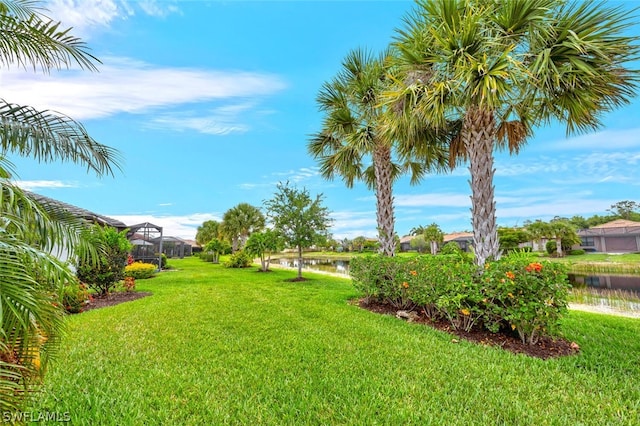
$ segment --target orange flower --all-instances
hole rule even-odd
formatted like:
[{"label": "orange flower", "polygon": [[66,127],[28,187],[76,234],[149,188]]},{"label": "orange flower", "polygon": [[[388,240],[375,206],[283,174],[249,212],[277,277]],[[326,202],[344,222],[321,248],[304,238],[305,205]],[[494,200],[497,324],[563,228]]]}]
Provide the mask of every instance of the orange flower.
[{"label": "orange flower", "polygon": [[533,272],[531,271],[540,272],[542,268],[542,264],[541,264],[537,262],[532,262],[534,263],[531,263],[525,268],[527,272]]},{"label": "orange flower", "polygon": [[468,309],[464,308],[465,309],[461,309],[460,311],[462,314],[467,316],[470,315],[470,311]]},{"label": "orange flower", "polygon": [[403,282],[402,285],[402,287],[406,289],[407,287],[408,289],[409,285],[407,282]]},{"label": "orange flower", "polygon": [[412,276],[416,276],[417,274],[418,273],[414,270],[410,271],[410,273]]},{"label": "orange flower", "polygon": [[505,273],[508,278],[513,280],[515,278],[515,274],[513,272],[509,271]]}]

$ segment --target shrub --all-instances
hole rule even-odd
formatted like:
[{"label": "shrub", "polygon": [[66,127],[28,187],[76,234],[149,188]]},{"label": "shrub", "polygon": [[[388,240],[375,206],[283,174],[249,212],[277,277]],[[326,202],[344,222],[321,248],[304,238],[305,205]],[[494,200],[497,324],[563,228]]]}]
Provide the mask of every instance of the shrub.
[{"label": "shrub", "polygon": [[85,283],[100,295],[105,294],[112,290],[120,280],[124,279],[124,272],[128,257],[128,253],[131,248],[131,244],[126,237],[126,231],[118,232],[113,228],[95,225],[87,232],[87,239],[94,247],[96,251],[90,252],[82,252],[76,268],[76,274],[80,281]]},{"label": "shrub", "polygon": [[139,262],[135,262],[126,266],[124,274],[125,277],[131,277],[135,279],[147,279],[152,277],[156,273],[157,269],[156,265],[148,263]]},{"label": "shrub", "polygon": [[87,303],[91,298],[86,285],[79,282],[74,283],[68,283],[63,287],[61,301],[63,308],[69,313],[79,313],[83,311]]},{"label": "shrub", "polygon": [[530,254],[517,252],[496,262],[487,262],[484,274],[478,276],[476,267],[469,258],[457,256],[423,256],[411,259],[370,256],[352,259],[350,269],[354,285],[366,298],[389,304],[399,309],[405,309],[417,306],[431,319],[446,318],[453,328],[468,331],[481,324],[494,333],[505,326],[517,331],[523,343],[535,344],[541,336],[555,333],[560,318],[566,311],[568,288],[566,268],[563,264],[547,262],[539,263],[532,260]]},{"label": "shrub", "polygon": [[460,247],[459,244],[454,241],[450,241],[443,246],[440,252],[441,254],[446,255],[456,254],[460,254],[464,253]]},{"label": "shrub", "polygon": [[481,278],[484,282],[485,300],[485,326],[495,332],[500,325],[506,325],[517,331],[523,343],[536,344],[540,336],[555,334],[560,318],[566,311],[569,285],[567,279],[566,266],[560,263],[550,262],[538,263],[522,257],[508,256],[497,262],[487,263],[485,272]]},{"label": "shrub", "polygon": [[569,255],[583,255],[587,252],[585,250],[581,249],[574,249],[569,252]]},{"label": "shrub", "polygon": [[228,260],[224,262],[224,266],[228,268],[245,268],[251,266],[252,258],[246,253],[241,250],[230,256]]},{"label": "shrub", "polygon": [[130,276],[125,276],[123,283],[123,287],[126,292],[130,292],[135,290],[135,278]]},{"label": "shrub", "polygon": [[556,254],[557,250],[557,245],[556,241],[552,240],[551,240],[547,242],[545,246],[546,252],[551,255],[554,254]]}]

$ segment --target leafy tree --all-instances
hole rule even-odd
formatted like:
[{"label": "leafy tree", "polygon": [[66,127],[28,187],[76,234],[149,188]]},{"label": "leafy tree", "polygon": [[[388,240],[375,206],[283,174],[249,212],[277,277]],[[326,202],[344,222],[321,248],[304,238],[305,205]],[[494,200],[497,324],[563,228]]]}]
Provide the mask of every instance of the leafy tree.
[{"label": "leafy tree", "polygon": [[204,221],[203,224],[197,228],[196,238],[196,242],[202,247],[214,239],[220,239],[222,236],[222,232],[221,225],[218,221],[212,220]]},{"label": "leafy tree", "polygon": [[618,216],[623,219],[630,220],[634,220],[635,217],[640,215],[637,210],[640,210],[640,203],[633,201],[626,200],[624,201],[620,201],[612,205],[608,211],[612,212],[614,215]]},{"label": "leafy tree", "polygon": [[416,250],[420,253],[424,252],[427,246],[427,242],[425,239],[424,234],[422,235],[418,235],[411,239],[410,243],[410,247],[415,250]]},{"label": "leafy tree", "polygon": [[281,251],[284,249],[284,242],[281,236],[273,230],[268,229],[259,233],[253,233],[247,241],[245,248],[245,252],[252,256],[256,256],[260,258],[261,262],[261,271],[266,272],[269,270],[271,255]]},{"label": "leafy tree", "polygon": [[232,251],[234,253],[243,246],[249,236],[254,232],[261,231],[265,225],[265,217],[259,209],[247,203],[241,203],[236,206],[228,210],[223,216],[223,221],[221,229],[222,233],[231,241]]},{"label": "leafy tree", "polygon": [[[0,412],[18,409],[31,388],[45,372],[49,360],[59,349],[63,309],[51,302],[57,298],[61,301],[64,285],[75,281],[74,274],[51,254],[59,250],[73,252],[78,245],[87,245],[80,238],[81,221],[65,212],[59,206],[40,202],[31,194],[21,190],[10,182],[11,174],[10,155],[29,157],[45,163],[60,161],[77,163],[98,176],[113,175],[113,167],[118,168],[118,153],[90,137],[81,123],[61,114],[0,100],[0,215],[2,222],[0,229],[0,357]],[[46,73],[51,70],[77,66],[83,69],[94,70],[97,59],[90,54],[85,44],[67,29],[43,15],[36,1],[0,1],[0,65],[6,67],[16,66]]]},{"label": "leafy tree", "polygon": [[424,233],[423,234],[425,239],[430,245],[431,254],[436,255],[438,251],[438,245],[443,243],[444,234],[440,228],[436,223],[432,223],[424,229]]},{"label": "leafy tree", "polygon": [[365,245],[367,242],[367,238],[363,236],[358,236],[352,240],[353,249],[359,252],[363,252]]},{"label": "leafy tree", "polygon": [[313,200],[306,189],[300,190],[287,184],[279,183],[273,198],[264,202],[267,216],[273,224],[274,230],[280,234],[288,245],[297,248],[298,254],[298,280],[302,280],[303,248],[307,248],[313,245],[325,235],[331,223],[328,210],[322,203],[322,194],[317,195]]},{"label": "leafy tree", "polygon": [[120,280],[124,279],[128,255],[132,247],[126,236],[127,230],[119,232],[113,228],[95,225],[87,232],[86,239],[94,245],[96,251],[92,253],[79,253],[80,257],[77,263],[76,274],[79,280],[95,290],[98,295],[104,295],[110,292]]},{"label": "leafy tree", "polygon": [[517,250],[520,244],[527,242],[531,240],[531,234],[524,229],[507,227],[498,227],[498,233],[500,244],[501,249],[506,253],[512,251]]},{"label": "leafy tree", "polygon": [[[321,131],[312,137],[307,147],[312,156],[320,162],[321,172],[324,178],[332,179],[338,174],[350,189],[356,180],[362,180],[375,191],[378,232],[381,254],[392,257],[395,252],[395,222],[392,190],[393,182],[404,173],[409,172],[413,175],[411,182],[415,183],[438,162],[443,166],[446,162],[446,151],[439,145],[426,144],[422,146],[420,161],[413,159],[414,150],[408,149],[396,149],[397,163],[393,157],[393,142],[401,133],[391,131],[383,118],[386,108],[381,101],[380,96],[389,84],[389,50],[377,56],[362,50],[353,50],[343,61],[342,68],[335,78],[323,85],[316,99],[325,116]],[[407,139],[416,136],[414,131]]]},{"label": "leafy tree", "polygon": [[568,220],[568,221],[578,229],[587,229],[589,226],[588,220],[586,219],[582,216],[578,215],[575,215]]},{"label": "leafy tree", "polygon": [[395,47],[399,52],[396,68],[398,86],[388,93],[389,102],[403,101],[404,115],[413,115],[415,122],[424,122],[456,135],[450,145],[451,163],[468,160],[471,177],[472,217],[476,263],[481,267],[487,259],[500,257],[495,213],[493,149],[507,149],[515,155],[538,126],[556,119],[566,124],[567,133],[586,132],[600,127],[603,114],[629,102],[637,89],[638,75],[627,67],[638,59],[637,37],[624,35],[637,18],[622,7],[590,2],[553,0],[496,1],[492,0],[418,0],[416,9],[405,18],[405,26],[397,32]]},{"label": "leafy tree", "polygon": [[212,238],[203,248],[203,250],[208,253],[213,253],[212,263],[218,264],[219,262],[220,255],[227,252],[231,250],[229,243],[223,240],[216,238]]}]

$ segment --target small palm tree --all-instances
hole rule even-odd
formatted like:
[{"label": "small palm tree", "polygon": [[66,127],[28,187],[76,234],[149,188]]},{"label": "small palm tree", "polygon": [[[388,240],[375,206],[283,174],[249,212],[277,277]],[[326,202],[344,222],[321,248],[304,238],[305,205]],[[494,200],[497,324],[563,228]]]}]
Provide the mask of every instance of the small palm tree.
[{"label": "small palm tree", "polygon": [[259,209],[247,203],[241,203],[236,206],[228,210],[223,216],[223,221],[221,227],[222,233],[231,241],[232,247],[232,252],[235,252],[244,245],[249,236],[254,232],[258,232],[264,229],[265,225],[265,217]]},{"label": "small palm tree", "polygon": [[440,228],[436,223],[433,223],[425,228],[423,233],[425,240],[429,242],[430,246],[430,250],[432,255],[436,255],[438,251],[438,245],[443,243],[444,234]]},{"label": "small palm tree", "polygon": [[536,127],[555,119],[566,124],[567,133],[584,132],[600,127],[602,114],[628,102],[638,86],[638,73],[627,66],[638,57],[638,38],[623,34],[635,18],[622,7],[610,7],[602,3],[554,0],[514,0],[497,2],[493,0],[418,0],[416,9],[405,18],[405,27],[399,30],[394,45],[398,50],[398,87],[388,93],[388,102],[401,106],[416,122],[425,122],[456,135],[451,146],[451,164],[468,160],[471,175],[472,217],[476,262],[480,267],[487,259],[499,257],[493,181],[494,169],[493,152],[496,148],[518,153]]},{"label": "small palm tree", "polygon": [[399,134],[394,126],[389,126],[385,115],[393,112],[382,106],[380,96],[390,83],[389,50],[377,56],[362,50],[353,50],[344,59],[341,70],[333,80],[324,84],[318,94],[317,101],[325,116],[321,131],[313,136],[308,145],[309,153],[319,161],[322,175],[327,179],[332,179],[337,175],[341,177],[346,185],[351,188],[356,180],[363,180],[368,187],[375,190],[378,232],[381,254],[393,257],[396,247],[393,196],[393,182],[404,173],[411,172],[413,183],[417,183],[424,174],[434,168],[434,164],[444,165],[446,161],[445,151],[439,145],[423,144],[429,148],[422,151],[423,156],[416,160],[410,144],[397,145],[397,162],[394,162],[393,150],[394,140]]},{"label": "small palm tree", "polygon": [[[116,151],[99,143],[89,136],[81,124],[63,115],[16,104],[0,99],[0,218],[0,368],[0,411],[17,409],[29,388],[43,375],[48,359],[55,354],[59,346],[59,336],[62,324],[62,309],[59,302],[62,286],[75,278],[69,269],[51,254],[59,250],[71,253],[82,242],[79,237],[82,224],[57,206],[36,201],[33,197],[11,183],[10,164],[7,159],[10,155],[27,156],[43,162],[70,161],[81,165],[100,176],[113,174],[113,166],[118,167],[118,155]],[[34,1],[0,1],[0,66],[18,66],[46,72],[75,64],[93,71],[97,61],[88,51],[84,44],[56,23],[39,14]]]}]

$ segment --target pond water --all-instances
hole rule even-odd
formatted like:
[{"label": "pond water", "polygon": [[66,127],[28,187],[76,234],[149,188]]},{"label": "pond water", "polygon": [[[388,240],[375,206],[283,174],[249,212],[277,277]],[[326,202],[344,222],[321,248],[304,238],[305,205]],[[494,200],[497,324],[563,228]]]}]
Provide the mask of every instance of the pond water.
[{"label": "pond water", "polygon": [[588,274],[577,274],[569,273],[569,280],[574,287],[582,288],[587,287],[603,289],[621,290],[634,292],[640,294],[640,276],[611,274],[596,274],[592,275]]},{"label": "pond water", "polygon": [[[348,276],[349,274],[349,260],[325,259],[303,258],[303,264],[302,266],[303,270],[327,272]],[[298,259],[286,258],[282,258],[278,259],[274,259],[273,262],[282,266],[294,268],[298,268]]]}]

